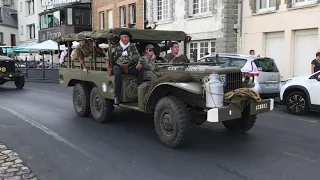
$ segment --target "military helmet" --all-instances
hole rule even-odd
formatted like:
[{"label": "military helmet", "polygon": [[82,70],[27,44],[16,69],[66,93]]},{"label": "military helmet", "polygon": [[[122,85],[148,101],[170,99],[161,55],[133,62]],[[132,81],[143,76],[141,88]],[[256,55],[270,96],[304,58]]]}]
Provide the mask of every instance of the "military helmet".
[{"label": "military helmet", "polygon": [[80,33],[79,32],[76,36],[76,41],[79,41],[87,39],[86,38],[86,36],[84,34]]},{"label": "military helmet", "polygon": [[148,44],[145,48],[145,50],[150,49],[154,49],[154,45],[150,44]]}]

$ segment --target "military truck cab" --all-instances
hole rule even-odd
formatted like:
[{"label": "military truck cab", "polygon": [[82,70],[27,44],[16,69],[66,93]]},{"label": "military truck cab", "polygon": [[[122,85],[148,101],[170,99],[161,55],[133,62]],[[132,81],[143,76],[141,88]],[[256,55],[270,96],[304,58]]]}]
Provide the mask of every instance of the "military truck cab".
[{"label": "military truck cab", "polygon": [[7,82],[10,81],[14,81],[17,89],[23,89],[25,82],[24,74],[16,68],[14,60],[9,57],[0,55],[0,85],[2,85]]},{"label": "military truck cab", "polygon": [[[158,68],[154,71],[148,71],[144,81],[140,86],[137,86],[137,77],[124,74],[121,89],[121,102],[120,107],[128,108],[146,113],[150,113],[154,115],[154,119],[155,129],[160,141],[168,147],[173,148],[179,147],[184,143],[192,125],[200,125],[206,122],[216,123],[221,122],[230,132],[245,132],[251,129],[254,125],[258,114],[264,113],[273,110],[274,103],[272,99],[261,100],[258,94],[251,91],[245,87],[249,88],[254,86],[254,77],[247,74],[243,74],[239,68],[225,67],[216,66],[211,63],[199,62],[192,63],[170,64],[167,63],[157,64]],[[75,111],[80,117],[92,115],[93,119],[99,122],[107,122],[112,120],[112,115],[114,108],[114,75],[109,76],[106,67],[106,60],[102,57],[95,57],[94,53],[93,56],[85,59],[86,66],[90,69],[87,75],[83,70],[79,61],[71,61],[69,55],[64,64],[59,70],[59,77],[60,85],[65,87],[74,86],[73,95],[73,103]],[[139,41],[147,42],[151,42],[156,45],[162,41],[182,41],[187,42],[190,40],[184,32],[177,31],[142,30],[134,29],[125,29],[131,33],[133,37],[133,41],[139,45]],[[96,31],[86,35],[92,39],[107,40],[111,48],[113,42],[118,42],[118,39],[114,40],[122,28],[117,28],[106,31]],[[72,41],[71,35],[65,38],[61,36],[57,41],[59,44]]]}]

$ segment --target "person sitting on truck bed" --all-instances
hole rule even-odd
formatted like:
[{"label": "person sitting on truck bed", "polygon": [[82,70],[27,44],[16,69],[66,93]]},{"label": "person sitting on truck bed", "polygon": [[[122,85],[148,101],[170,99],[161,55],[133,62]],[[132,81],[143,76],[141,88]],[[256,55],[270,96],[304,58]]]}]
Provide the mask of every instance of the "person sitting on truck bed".
[{"label": "person sitting on truck bed", "polygon": [[130,38],[132,38],[132,36],[129,32],[125,31],[121,31],[123,32],[120,32],[120,40],[118,45],[114,46],[110,50],[110,52],[106,54],[106,67],[109,71],[110,73],[109,60],[112,62],[113,66],[113,73],[115,76],[114,83],[115,89],[114,100],[114,104],[119,105],[120,103],[120,99],[121,87],[122,77],[123,73],[129,74],[138,76],[137,77],[137,82],[138,86],[143,83],[144,73],[143,67],[141,63],[141,57],[135,45],[136,44],[130,44]]},{"label": "person sitting on truck bed", "polygon": [[75,49],[75,55],[73,59],[71,60],[75,60],[75,58],[81,59],[80,60],[80,62],[84,69],[83,69],[87,74],[88,72],[88,70],[85,64],[84,59],[86,57],[88,57],[92,55],[93,53],[93,47],[95,47],[95,49],[97,56],[100,52],[100,54],[104,54],[104,50],[98,46],[97,46],[95,42],[91,40],[88,40],[84,34],[80,33],[79,32],[76,36],[76,41],[80,42],[79,43]]},{"label": "person sitting on truck bed", "polygon": [[171,53],[168,54],[163,57],[163,59],[167,61],[167,63],[171,63],[169,64],[176,63],[188,63],[191,61],[184,55],[179,55],[179,44],[176,42],[172,42],[171,45]]}]

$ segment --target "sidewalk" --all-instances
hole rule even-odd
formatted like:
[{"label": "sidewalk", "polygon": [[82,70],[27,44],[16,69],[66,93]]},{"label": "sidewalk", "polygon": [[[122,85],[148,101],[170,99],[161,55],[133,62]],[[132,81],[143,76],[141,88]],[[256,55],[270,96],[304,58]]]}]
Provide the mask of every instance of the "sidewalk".
[{"label": "sidewalk", "polygon": [[0,180],[38,180],[28,167],[25,165],[16,152],[13,151],[8,148],[3,144],[0,141]]}]

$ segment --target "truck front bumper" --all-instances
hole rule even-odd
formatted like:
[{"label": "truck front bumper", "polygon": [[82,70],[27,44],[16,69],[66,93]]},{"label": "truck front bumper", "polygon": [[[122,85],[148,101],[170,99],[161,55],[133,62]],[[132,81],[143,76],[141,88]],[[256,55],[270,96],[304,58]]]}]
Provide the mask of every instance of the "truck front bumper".
[{"label": "truck front bumper", "polygon": [[[230,104],[230,105],[220,108],[213,108],[208,110],[207,113],[207,121],[210,122],[221,122],[231,120],[238,119],[242,117],[242,112],[243,110],[238,106],[234,104]],[[257,101],[250,100],[249,109],[250,109],[249,114],[251,115],[255,115],[271,111],[274,109],[274,99],[265,99],[260,102],[255,102]]]},{"label": "truck front bumper", "polygon": [[13,78],[25,76],[24,75],[23,73],[11,73],[1,74],[0,72],[0,79],[11,80],[13,80]]}]

